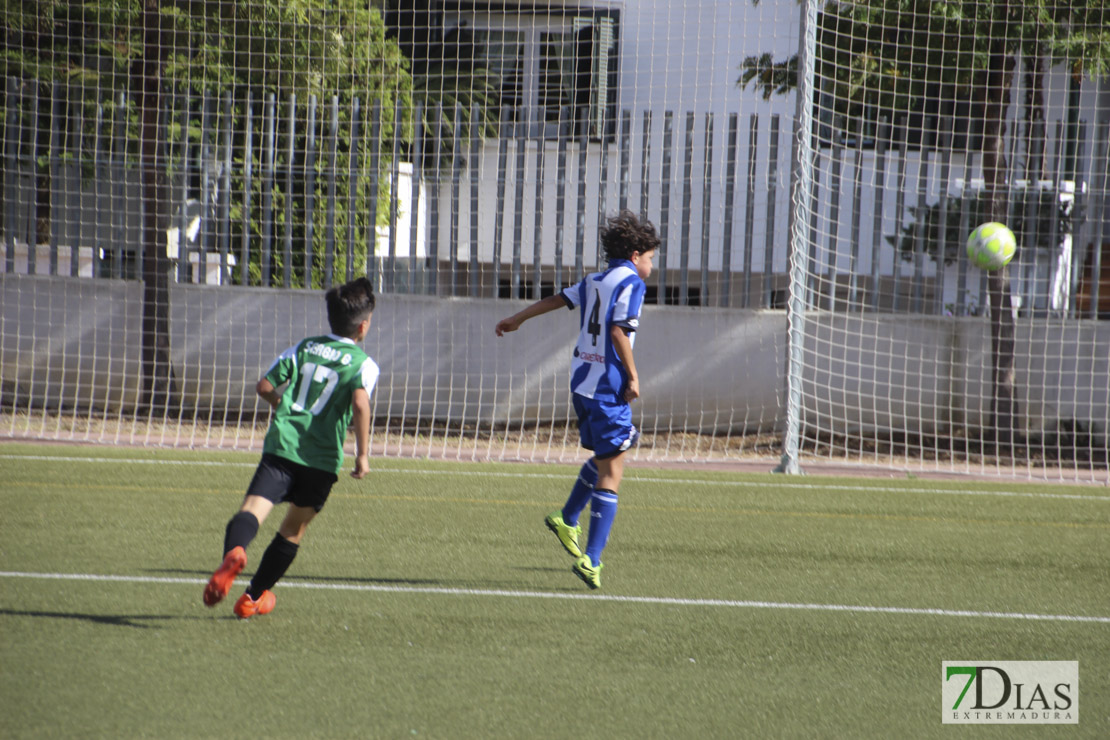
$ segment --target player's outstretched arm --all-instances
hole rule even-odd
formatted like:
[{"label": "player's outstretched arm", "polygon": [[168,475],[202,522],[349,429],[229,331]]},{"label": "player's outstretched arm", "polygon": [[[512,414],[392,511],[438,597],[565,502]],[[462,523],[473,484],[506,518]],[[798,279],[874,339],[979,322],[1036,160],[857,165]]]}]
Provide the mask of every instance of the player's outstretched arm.
[{"label": "player's outstretched arm", "polygon": [[567,304],[560,295],[556,294],[539,300],[517,313],[498,322],[495,328],[496,335],[500,337],[505,333],[515,331],[527,320],[558,309],[565,308]]},{"label": "player's outstretched arm", "polygon": [[355,433],[356,447],[356,456],[355,465],[350,477],[361,479],[369,472],[368,451],[368,445],[370,421],[370,410],[369,395],[365,389],[359,388],[354,391],[352,398],[353,415],[352,424]]}]

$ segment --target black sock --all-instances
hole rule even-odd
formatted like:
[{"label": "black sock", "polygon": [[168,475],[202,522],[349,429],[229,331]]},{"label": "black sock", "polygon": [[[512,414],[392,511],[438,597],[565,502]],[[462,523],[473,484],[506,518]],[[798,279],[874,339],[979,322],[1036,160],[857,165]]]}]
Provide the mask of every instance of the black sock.
[{"label": "black sock", "polygon": [[259,521],[251,512],[240,511],[229,520],[225,532],[224,548],[223,552],[225,555],[237,546],[247,547],[256,535],[259,528]]},{"label": "black sock", "polygon": [[289,541],[278,533],[267,548],[248,589],[251,598],[257,600],[265,590],[271,589],[284,574],[293,561],[299,549],[299,545]]}]

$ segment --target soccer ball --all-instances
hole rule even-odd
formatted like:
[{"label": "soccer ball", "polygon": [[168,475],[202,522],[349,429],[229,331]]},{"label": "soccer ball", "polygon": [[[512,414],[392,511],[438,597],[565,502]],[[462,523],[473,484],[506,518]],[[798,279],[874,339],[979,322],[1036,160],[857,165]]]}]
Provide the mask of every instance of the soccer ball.
[{"label": "soccer ball", "polygon": [[996,222],[990,222],[979,225],[970,235],[967,242],[967,254],[972,263],[984,270],[992,271],[1002,268],[1010,262],[1016,251],[1016,238],[1012,231],[1003,224]]}]

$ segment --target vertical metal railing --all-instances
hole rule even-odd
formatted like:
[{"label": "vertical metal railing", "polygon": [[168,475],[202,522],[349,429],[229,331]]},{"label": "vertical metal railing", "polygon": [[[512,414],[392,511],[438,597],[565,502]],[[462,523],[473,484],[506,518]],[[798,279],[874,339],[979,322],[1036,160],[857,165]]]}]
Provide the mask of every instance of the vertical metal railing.
[{"label": "vertical metal railing", "polygon": [[[517,126],[503,120],[500,139],[479,137],[481,110],[406,109],[398,102],[329,99],[225,92],[178,91],[165,97],[165,169],[173,194],[167,226],[177,231],[175,280],[305,287],[325,287],[363,267],[379,290],[482,297],[537,298],[571,282],[603,262],[596,232],[613,211],[633,207],[654,222],[661,237],[655,299],[666,304],[782,308],[789,223],[782,210],[780,190],[787,183],[779,115],[753,115],[730,114],[718,137],[716,112],[625,110],[598,136],[564,109],[557,128],[537,126],[544,110],[524,111]],[[974,314],[982,276],[961,261],[962,235],[980,218],[973,182],[979,154],[944,121],[937,122],[937,142],[911,140],[907,121],[880,119],[871,145],[863,146],[866,127],[854,120],[852,140],[814,139],[805,245],[812,263],[804,280],[815,304],[830,310]],[[4,86],[2,235],[4,271],[134,278],[143,258],[134,222],[143,209],[127,179],[135,176],[124,97],[90,105],[88,118],[60,85],[45,87],[8,78]],[[1042,315],[1051,301],[1067,299],[1067,316],[1096,316],[1103,257],[1097,246],[1106,239],[1107,120],[1051,126],[1045,171],[1053,173],[1052,193],[1033,181],[1014,191],[1012,220],[1025,239],[1014,272],[1023,312]],[[37,180],[50,183],[51,224],[48,243],[32,247]],[[1060,195],[1067,158],[1074,160],[1074,194]],[[1056,262],[1071,240],[1072,263]],[[400,134],[411,120],[411,141]]]}]

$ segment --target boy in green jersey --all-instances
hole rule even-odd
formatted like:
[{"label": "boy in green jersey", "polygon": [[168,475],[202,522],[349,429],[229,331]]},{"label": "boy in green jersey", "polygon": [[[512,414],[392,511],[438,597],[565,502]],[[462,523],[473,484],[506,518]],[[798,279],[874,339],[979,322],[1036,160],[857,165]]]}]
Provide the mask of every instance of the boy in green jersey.
[{"label": "boy in green jersey", "polygon": [[264,441],[263,455],[240,508],[226,526],[222,563],[205,586],[203,601],[213,607],[228,594],[235,579],[247,563],[245,550],[276,503],[289,502],[288,510],[272,542],[268,546],[247,591],[235,602],[234,613],[242,619],[272,611],[276,601],[271,589],[291,565],[308,524],[323,507],[344,461],[343,447],[348,427],[353,421],[357,455],[351,476],[359,480],[368,473],[369,399],[380,372],[377,364],[357,345],[367,336],[375,303],[371,283],[364,277],[329,290],[325,296],[331,333],[302,340],[279,355],[256,386],[256,392],[273,407],[273,416]]}]

